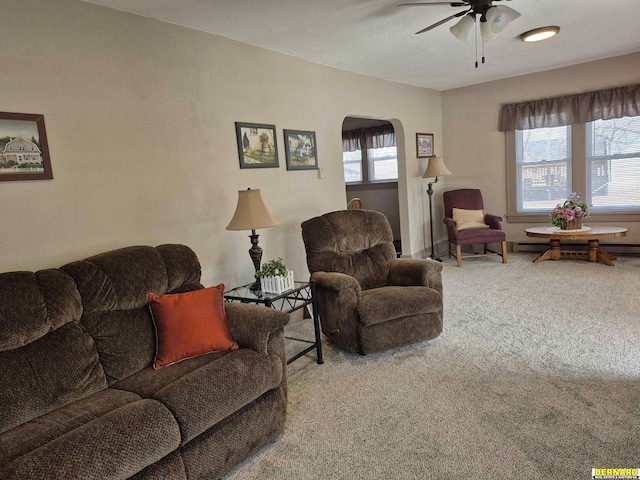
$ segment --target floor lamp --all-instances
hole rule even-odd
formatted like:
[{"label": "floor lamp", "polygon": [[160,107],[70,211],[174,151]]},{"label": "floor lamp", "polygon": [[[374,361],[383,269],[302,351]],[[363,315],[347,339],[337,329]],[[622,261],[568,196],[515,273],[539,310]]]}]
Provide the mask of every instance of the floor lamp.
[{"label": "floor lamp", "polygon": [[[262,249],[258,244],[258,239],[259,235],[255,232],[256,229],[272,227],[280,224],[273,216],[265,204],[261,196],[260,189],[251,190],[249,187],[247,190],[242,190],[238,191],[238,202],[232,219],[226,228],[228,230],[251,230],[252,234],[250,236],[252,247],[248,251],[257,273],[261,268]],[[256,280],[250,287],[251,290],[260,290],[260,281]]]},{"label": "floor lamp", "polygon": [[433,190],[432,185],[438,181],[438,177],[444,176],[452,174],[445,165],[442,158],[438,157],[431,157],[429,161],[427,168],[422,178],[435,178],[435,180],[428,183],[428,188],[427,192],[429,199],[430,228],[431,246],[431,253],[430,258],[438,261],[442,261],[435,253],[433,227],[433,210],[432,202]]}]

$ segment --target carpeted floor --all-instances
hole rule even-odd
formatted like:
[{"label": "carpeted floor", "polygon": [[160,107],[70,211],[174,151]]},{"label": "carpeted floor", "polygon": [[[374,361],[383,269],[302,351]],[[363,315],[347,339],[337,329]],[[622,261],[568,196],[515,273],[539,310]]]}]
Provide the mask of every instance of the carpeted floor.
[{"label": "carpeted floor", "polygon": [[[533,264],[534,254],[512,254],[505,266],[496,258],[480,258],[467,261],[459,269],[451,259],[444,260],[445,328],[439,339],[367,357],[345,353],[324,342],[325,365],[317,365],[311,354],[288,366],[289,404],[285,435],[231,472],[230,479],[591,479],[591,468],[636,468],[640,463],[640,257],[619,257],[614,267],[574,260]],[[311,333],[309,320],[291,326],[292,331]]]}]

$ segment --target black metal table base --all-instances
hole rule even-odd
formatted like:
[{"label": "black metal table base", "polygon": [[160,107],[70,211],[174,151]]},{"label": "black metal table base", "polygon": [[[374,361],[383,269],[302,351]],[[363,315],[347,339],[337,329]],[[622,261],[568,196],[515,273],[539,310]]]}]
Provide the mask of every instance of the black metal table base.
[{"label": "black metal table base", "polygon": [[291,313],[302,308],[311,305],[313,312],[311,316],[313,321],[315,341],[311,341],[304,339],[289,337],[284,338],[301,342],[308,343],[309,347],[306,348],[287,359],[287,365],[316,349],[317,364],[324,364],[322,349],[320,327],[315,298],[315,282],[294,282],[295,288],[279,294],[264,293],[250,289],[251,284],[235,288],[224,293],[225,302],[235,302],[248,303],[260,305],[270,308],[274,308],[286,313]]}]

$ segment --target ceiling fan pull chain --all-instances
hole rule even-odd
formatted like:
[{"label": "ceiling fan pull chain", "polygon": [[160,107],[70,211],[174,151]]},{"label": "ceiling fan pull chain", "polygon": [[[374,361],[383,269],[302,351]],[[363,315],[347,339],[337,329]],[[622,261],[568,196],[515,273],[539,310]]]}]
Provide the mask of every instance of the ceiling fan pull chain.
[{"label": "ceiling fan pull chain", "polygon": [[482,64],[485,64],[485,59],[484,42],[484,36],[481,36],[482,50]]},{"label": "ceiling fan pull chain", "polygon": [[475,42],[475,67],[477,70],[478,66],[478,25],[476,21],[475,20],[475,15],[474,17],[473,16],[474,20]]}]

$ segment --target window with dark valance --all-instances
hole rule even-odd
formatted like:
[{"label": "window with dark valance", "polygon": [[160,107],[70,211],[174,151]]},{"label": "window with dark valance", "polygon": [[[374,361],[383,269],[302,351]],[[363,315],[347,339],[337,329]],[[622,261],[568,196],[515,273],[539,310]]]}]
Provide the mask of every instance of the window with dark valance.
[{"label": "window with dark valance", "polygon": [[597,120],[607,120],[615,118],[640,116],[640,84],[632,85],[571,95],[503,105],[501,111],[499,126],[499,130],[503,132],[515,130],[522,130],[563,126],[591,122]]},{"label": "window with dark valance", "polygon": [[509,221],[532,221],[536,215],[546,216],[555,205],[562,202],[573,192],[582,192],[592,214],[588,221],[639,220],[640,208],[640,84],[564,96],[503,105],[500,113],[499,130],[507,133],[508,205]]},{"label": "window with dark valance", "polygon": [[346,183],[365,183],[397,180],[398,174],[396,140],[395,131],[391,123],[382,125],[343,131],[343,163]]}]

